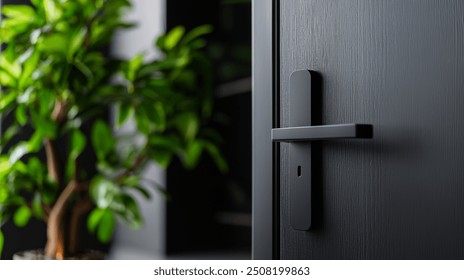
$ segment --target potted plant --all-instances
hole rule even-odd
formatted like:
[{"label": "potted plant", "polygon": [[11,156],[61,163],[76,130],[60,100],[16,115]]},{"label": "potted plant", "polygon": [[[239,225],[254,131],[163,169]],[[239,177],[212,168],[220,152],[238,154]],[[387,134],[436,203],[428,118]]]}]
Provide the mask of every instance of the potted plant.
[{"label": "potted plant", "polygon": [[[109,58],[107,52],[114,33],[120,28],[128,28],[133,26],[121,20],[122,11],[131,6],[128,0],[81,0],[77,1],[55,0],[31,0],[33,6],[19,5],[5,5],[2,9],[3,18],[0,27],[0,39],[6,46],[0,57],[0,112],[2,117],[13,119],[1,136],[0,147],[0,226],[11,218],[18,227],[25,226],[32,216],[42,220],[47,224],[47,241],[44,251],[44,257],[60,259],[72,256],[79,252],[77,230],[82,216],[89,212],[86,226],[103,242],[110,241],[117,217],[131,228],[138,229],[143,223],[133,192],[139,192],[148,198],[149,194],[140,174],[145,164],[152,160],[165,168],[173,157],[178,157],[188,169],[195,167],[203,153],[208,153],[223,172],[228,168],[218,148],[220,137],[210,126],[213,109],[211,66],[201,49],[205,44],[203,36],[211,31],[210,26],[201,26],[187,33],[181,26],[156,39],[156,46],[164,53],[161,59],[146,61],[142,54],[126,61]],[[142,139],[139,144],[115,136],[108,124],[108,111],[116,106],[115,126],[119,126],[131,119],[135,120],[137,131]],[[83,154],[93,154],[96,160],[82,165]],[[0,231],[0,251],[3,244],[3,236]]]}]

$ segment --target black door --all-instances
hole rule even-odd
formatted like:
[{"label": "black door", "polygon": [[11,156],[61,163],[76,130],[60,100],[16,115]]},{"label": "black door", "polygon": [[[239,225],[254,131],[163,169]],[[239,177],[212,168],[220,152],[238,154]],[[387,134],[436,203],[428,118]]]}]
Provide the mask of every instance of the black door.
[{"label": "black door", "polygon": [[[274,43],[268,51],[257,55],[272,61],[274,72],[256,73],[261,62],[255,59],[254,134],[254,158],[255,221],[254,258],[269,258],[272,253],[263,242],[273,247],[274,258],[291,259],[464,259],[464,2],[459,0],[280,0],[270,6],[258,0],[255,4],[255,23],[260,20],[266,39]],[[323,125],[345,123],[367,123],[373,125],[373,140],[335,140],[308,142],[312,150],[311,229],[297,231],[291,223],[291,176],[297,175],[291,168],[293,159],[289,155],[292,143],[270,144],[267,132],[269,127],[290,127],[290,76],[296,70],[313,70],[318,84],[310,93],[317,96],[311,107],[319,113],[311,125]],[[261,108],[258,103],[266,101],[275,105],[271,111]],[[264,227],[268,234],[265,240],[257,240]],[[265,192],[272,197],[255,197],[258,192]],[[269,150],[275,166],[261,159],[269,160]],[[258,5],[268,6],[267,10],[258,11]],[[267,172],[268,179],[258,178]],[[274,215],[268,213],[269,207],[274,211]],[[255,36],[255,55],[258,44]],[[271,90],[263,90],[266,84]]]}]

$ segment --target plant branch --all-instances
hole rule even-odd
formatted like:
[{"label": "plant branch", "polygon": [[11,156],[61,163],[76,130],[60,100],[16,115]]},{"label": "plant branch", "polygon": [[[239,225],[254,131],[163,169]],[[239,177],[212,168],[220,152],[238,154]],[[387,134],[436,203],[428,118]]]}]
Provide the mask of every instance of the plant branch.
[{"label": "plant branch", "polygon": [[68,108],[68,105],[66,101],[60,100],[56,102],[51,116],[52,120],[55,121],[59,123],[61,123],[66,120]]},{"label": "plant branch", "polygon": [[63,254],[58,256],[57,251],[60,245],[59,243],[64,244],[63,227],[63,218],[66,212],[69,200],[79,186],[79,182],[72,180],[63,190],[59,196],[55,204],[50,212],[47,228],[47,242],[46,246],[45,251],[46,256],[50,258],[63,258],[65,252],[60,252]]},{"label": "plant branch", "polygon": [[56,148],[56,144],[55,141],[49,138],[45,138],[45,147],[48,173],[51,179],[53,179],[60,187],[62,184],[62,182],[60,174],[60,165]]},{"label": "plant branch", "polygon": [[87,29],[87,33],[84,40],[84,44],[85,48],[88,48],[91,42],[90,39],[91,39],[91,35],[92,25],[99,16],[103,13],[103,9],[99,9],[88,19],[85,25]]},{"label": "plant branch", "polygon": [[47,223],[48,223],[48,221],[51,209],[50,206],[43,203],[42,203],[43,217],[44,222]]},{"label": "plant branch", "polygon": [[146,158],[146,154],[142,152],[143,153],[139,154],[134,163],[131,167],[115,178],[115,181],[120,181],[125,178],[129,176],[139,168],[144,162]]},{"label": "plant branch", "polygon": [[[59,186],[63,186],[63,181],[61,177],[60,164],[57,150],[55,140],[46,137],[45,142],[45,147],[47,163],[48,171],[49,175]],[[51,116],[52,120],[58,123],[62,123],[66,119],[67,111],[67,107],[68,107],[66,102],[60,100],[60,101],[56,102],[53,110]]]},{"label": "plant branch", "polygon": [[82,216],[87,212],[92,209],[93,205],[89,199],[85,198],[84,199],[78,200],[72,209],[71,214],[69,230],[69,240],[68,244],[69,254],[72,255],[77,253],[79,237],[79,223]]}]

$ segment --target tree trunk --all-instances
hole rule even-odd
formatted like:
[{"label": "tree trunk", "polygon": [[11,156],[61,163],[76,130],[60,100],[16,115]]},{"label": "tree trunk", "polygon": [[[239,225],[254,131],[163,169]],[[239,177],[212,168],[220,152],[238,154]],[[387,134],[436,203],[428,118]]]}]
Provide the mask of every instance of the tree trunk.
[{"label": "tree trunk", "polygon": [[63,259],[67,255],[66,248],[65,226],[66,226],[64,219],[69,205],[69,200],[79,187],[79,183],[73,179],[61,193],[51,211],[48,219],[47,230],[47,243],[45,249],[45,255],[49,258]]},{"label": "tree trunk", "polygon": [[69,232],[69,238],[66,248],[68,249],[68,253],[72,256],[76,254],[78,249],[79,243],[79,224],[82,216],[87,212],[92,209],[93,205],[88,199],[79,199],[74,205],[71,211],[70,217]]},{"label": "tree trunk", "polygon": [[[46,257],[56,259],[64,259],[69,253],[73,254],[77,251],[77,238],[78,224],[81,216],[93,206],[89,201],[84,199],[76,202],[70,214],[71,222],[65,221],[68,216],[68,210],[70,206],[70,200],[78,190],[88,190],[88,182],[78,182],[77,162],[74,178],[64,187],[66,183],[60,170],[61,164],[59,160],[58,153],[55,140],[47,138],[45,140],[45,147],[48,171],[49,176],[57,183],[58,187],[62,190],[53,206],[49,212],[47,219],[47,243],[45,249],[45,253]],[[58,101],[55,106],[51,116],[52,120],[60,124],[66,119],[68,108],[66,101]]]}]

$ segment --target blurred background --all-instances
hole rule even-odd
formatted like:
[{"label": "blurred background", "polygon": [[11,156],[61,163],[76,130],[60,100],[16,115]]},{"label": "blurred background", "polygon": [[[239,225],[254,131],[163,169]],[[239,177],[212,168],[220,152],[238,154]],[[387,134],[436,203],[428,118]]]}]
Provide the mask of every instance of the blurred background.
[{"label": "blurred background", "polygon": [[[112,242],[108,245],[99,244],[94,237],[87,234],[85,241],[92,248],[97,248],[108,253],[108,259],[251,259],[251,0],[208,0],[198,1],[176,0],[132,0],[133,7],[126,15],[127,19],[138,24],[136,28],[118,33],[111,47],[110,53],[114,56],[123,58],[132,57],[139,52],[146,52],[151,59],[161,55],[153,50],[153,39],[180,24],[188,30],[203,24],[210,24],[215,31],[207,37],[208,41],[206,52],[214,64],[215,108],[218,118],[216,128],[224,139],[223,152],[230,168],[229,172],[224,175],[220,173],[209,158],[205,157],[195,170],[186,171],[180,162],[174,161],[166,171],[154,165],[149,166],[145,172],[148,176],[156,178],[157,182],[165,188],[171,198],[168,202],[158,193],[154,193],[150,201],[139,199],[141,209],[145,222],[144,228],[136,232],[118,225]],[[6,239],[2,259],[11,259],[13,254],[18,251],[43,247],[45,243],[45,225],[41,222],[33,220],[26,228],[17,228],[10,222],[1,227]],[[0,4],[28,4],[27,0],[2,0]],[[133,129],[130,122],[115,133],[122,133]],[[1,132],[8,126],[8,119],[1,119]],[[30,231],[37,233],[31,236]]]}]

